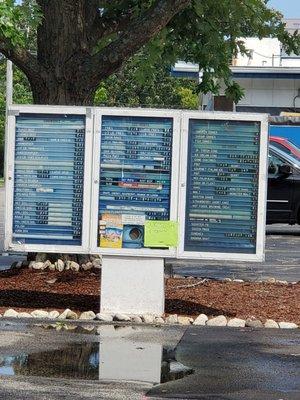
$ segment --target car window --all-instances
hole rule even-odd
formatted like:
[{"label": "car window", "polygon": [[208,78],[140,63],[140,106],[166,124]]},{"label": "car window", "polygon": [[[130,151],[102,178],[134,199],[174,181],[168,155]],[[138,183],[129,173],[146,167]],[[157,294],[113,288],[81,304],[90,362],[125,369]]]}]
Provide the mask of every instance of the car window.
[{"label": "car window", "polygon": [[286,163],[286,161],[282,159],[273,153],[270,152],[268,158],[268,170],[269,174],[274,175],[276,175],[278,172],[278,167],[281,165],[285,165]]},{"label": "car window", "polygon": [[286,147],[280,143],[273,141],[272,140],[272,145],[277,148],[278,148],[288,154],[291,154],[291,150]]}]

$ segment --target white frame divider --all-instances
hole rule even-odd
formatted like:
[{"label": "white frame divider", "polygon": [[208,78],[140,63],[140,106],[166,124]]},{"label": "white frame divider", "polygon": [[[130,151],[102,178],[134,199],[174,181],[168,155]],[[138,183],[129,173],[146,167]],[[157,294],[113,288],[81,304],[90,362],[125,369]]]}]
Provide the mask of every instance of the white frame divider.
[{"label": "white frame divider", "polygon": [[[262,114],[191,111],[187,111],[160,109],[109,108],[31,105],[12,105],[8,109],[5,157],[5,181],[6,185],[5,202],[5,249],[9,251],[29,252],[70,253],[88,253],[106,256],[153,258],[168,258],[210,260],[254,261],[263,261],[264,257],[267,185],[268,137],[268,115]],[[98,238],[98,216],[100,169],[100,155],[102,116],[147,117],[173,118],[173,127],[170,208],[170,220],[179,221],[179,247],[164,250],[149,248],[134,249],[128,248],[114,249],[99,247]],[[185,227],[186,183],[186,175],[188,151],[189,119],[210,120],[252,121],[260,123],[260,151],[257,219],[257,231],[256,250],[255,254],[234,253],[200,252],[184,251]],[[84,175],[82,246],[61,245],[40,245],[12,243],[13,217],[14,183],[15,127],[16,116],[22,113],[82,115],[86,117]]]}]

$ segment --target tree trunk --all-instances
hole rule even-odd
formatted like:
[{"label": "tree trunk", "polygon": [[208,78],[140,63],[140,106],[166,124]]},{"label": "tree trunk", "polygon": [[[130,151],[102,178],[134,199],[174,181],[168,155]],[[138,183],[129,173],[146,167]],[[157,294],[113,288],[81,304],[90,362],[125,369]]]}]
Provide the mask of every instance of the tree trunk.
[{"label": "tree trunk", "polygon": [[[92,56],[93,49],[91,47],[89,35],[89,30],[94,17],[87,5],[85,0],[59,0],[45,1],[37,0],[40,6],[44,17],[37,31],[37,54],[38,62],[41,67],[41,71],[39,79],[34,78],[30,81],[33,94],[34,103],[39,104],[62,105],[92,105],[93,103],[96,87],[92,87],[87,71],[85,67]],[[97,10],[94,6],[95,14]]]},{"label": "tree trunk", "polygon": [[70,80],[66,80],[62,82],[57,82],[57,79],[49,79],[48,76],[43,83],[42,81],[36,82],[30,82],[33,95],[33,99],[35,104],[53,105],[63,105],[84,106],[88,106],[93,105],[96,89],[87,84],[83,87],[76,83],[80,79],[75,76]]}]

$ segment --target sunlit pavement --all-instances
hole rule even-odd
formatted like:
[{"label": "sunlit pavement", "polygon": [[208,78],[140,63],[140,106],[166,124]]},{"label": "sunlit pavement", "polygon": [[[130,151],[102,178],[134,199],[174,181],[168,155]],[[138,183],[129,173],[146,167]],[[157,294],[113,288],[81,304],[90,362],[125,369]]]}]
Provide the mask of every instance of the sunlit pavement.
[{"label": "sunlit pavement", "polygon": [[148,399],[177,399],[276,400],[295,400],[300,398],[299,360],[300,354],[299,335],[298,330],[290,331],[266,329],[257,330],[247,329],[200,327],[125,327],[109,325],[98,327],[98,333],[92,326],[75,330],[59,324],[55,328],[29,327],[22,321],[8,323],[2,320],[0,326],[0,400],[50,400]]}]

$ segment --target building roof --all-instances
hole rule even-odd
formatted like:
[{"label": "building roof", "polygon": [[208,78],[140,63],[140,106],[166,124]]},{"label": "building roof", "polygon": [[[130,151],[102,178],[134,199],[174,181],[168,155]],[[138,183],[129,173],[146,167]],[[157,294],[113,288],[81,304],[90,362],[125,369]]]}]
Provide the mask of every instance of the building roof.
[{"label": "building roof", "polygon": [[282,79],[300,79],[300,67],[274,67],[252,66],[235,66],[230,68],[233,74],[233,77],[238,78],[250,78],[275,79],[273,78]]}]

